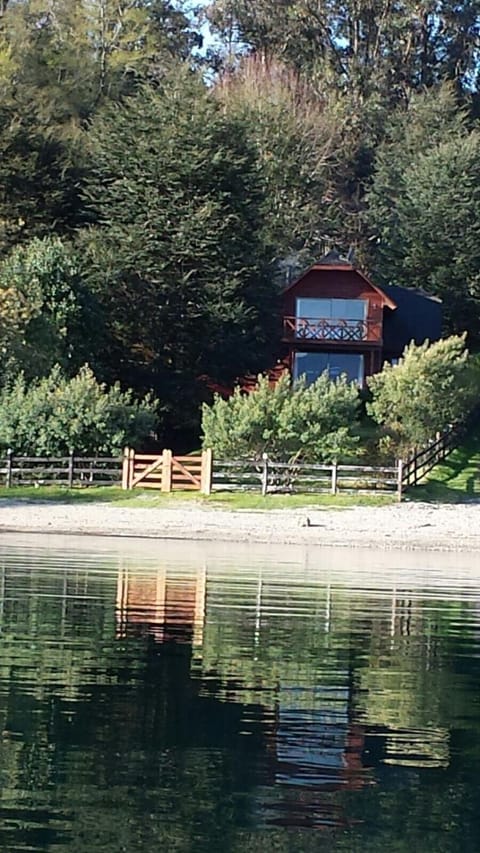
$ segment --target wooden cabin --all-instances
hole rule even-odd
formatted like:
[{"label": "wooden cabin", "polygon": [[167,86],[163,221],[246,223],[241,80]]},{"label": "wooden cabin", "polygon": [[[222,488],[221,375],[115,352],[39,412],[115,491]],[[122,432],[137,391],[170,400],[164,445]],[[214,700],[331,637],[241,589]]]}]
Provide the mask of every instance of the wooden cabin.
[{"label": "wooden cabin", "polygon": [[286,288],[283,294],[283,326],[281,363],[290,370],[294,380],[305,374],[307,382],[312,382],[327,369],[332,379],[343,374],[363,387],[366,377],[381,370],[385,361],[395,362],[401,356],[405,346],[413,340],[418,344],[439,339],[441,335],[441,301],[425,293],[394,286],[378,287],[348,260],[343,258],[336,252],[330,252]]}]

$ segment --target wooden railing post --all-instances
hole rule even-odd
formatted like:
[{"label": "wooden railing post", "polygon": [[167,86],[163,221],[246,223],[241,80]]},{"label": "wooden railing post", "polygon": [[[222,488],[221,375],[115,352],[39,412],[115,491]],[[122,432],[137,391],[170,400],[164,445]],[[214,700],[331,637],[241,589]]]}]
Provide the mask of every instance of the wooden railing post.
[{"label": "wooden railing post", "polygon": [[205,495],[210,495],[212,490],[213,459],[213,453],[211,448],[202,451],[201,481],[201,492]]},{"label": "wooden railing post", "polygon": [[268,454],[263,452],[262,457],[262,462],[261,485],[261,490],[262,496],[266,496],[268,491],[269,470],[268,461]]},{"label": "wooden railing post", "polygon": [[331,479],[331,494],[336,496],[337,492],[337,485],[338,469],[337,460],[332,464]]},{"label": "wooden railing post", "polygon": [[69,454],[68,467],[68,487],[71,488],[73,487],[74,475],[74,451],[75,450],[71,449]]},{"label": "wooden railing post", "polygon": [[135,473],[135,451],[132,447],[129,450],[129,455],[128,478],[128,489],[132,489],[134,487],[133,484]]},{"label": "wooden railing post", "polygon": [[397,497],[399,502],[403,501],[402,500],[403,494],[403,483],[404,467],[404,463],[402,459],[398,459],[397,482]]},{"label": "wooden railing post", "polygon": [[12,486],[12,476],[13,454],[13,450],[8,447],[6,457],[6,487],[9,488]]},{"label": "wooden railing post", "polygon": [[122,473],[122,490],[128,490],[129,486],[129,448],[125,447],[123,452]]},{"label": "wooden railing post", "polygon": [[162,455],[162,473],[161,492],[171,492],[172,484],[172,451],[164,449]]}]

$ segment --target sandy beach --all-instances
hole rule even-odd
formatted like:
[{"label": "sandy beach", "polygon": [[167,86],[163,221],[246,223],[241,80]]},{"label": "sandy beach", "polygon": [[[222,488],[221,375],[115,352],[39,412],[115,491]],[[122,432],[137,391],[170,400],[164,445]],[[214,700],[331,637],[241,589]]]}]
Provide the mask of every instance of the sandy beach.
[{"label": "sandy beach", "polygon": [[124,507],[103,503],[85,505],[3,499],[0,503],[0,532],[80,534],[127,537],[149,537],[161,539],[280,544],[306,544],[404,550],[415,549],[449,551],[480,551],[480,503],[453,505],[406,503],[377,507],[280,509],[267,511],[231,510],[178,503],[173,507],[158,508]]}]

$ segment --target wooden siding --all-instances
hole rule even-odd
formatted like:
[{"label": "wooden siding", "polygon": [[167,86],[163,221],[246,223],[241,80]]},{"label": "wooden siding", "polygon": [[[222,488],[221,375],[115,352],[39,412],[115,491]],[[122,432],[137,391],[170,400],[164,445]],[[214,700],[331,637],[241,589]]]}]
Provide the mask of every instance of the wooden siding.
[{"label": "wooden siding", "polygon": [[[313,267],[283,292],[283,332],[284,360],[291,373],[296,352],[319,351],[362,355],[364,359],[364,379],[382,369],[383,322],[385,305],[390,310],[394,307],[394,303],[354,268],[345,266],[329,267],[319,265]],[[368,304],[365,321],[352,322],[347,320],[313,321],[308,318],[296,318],[296,298],[363,300]]]},{"label": "wooden siding", "polygon": [[387,298],[382,296],[380,292],[367,282],[365,278],[355,270],[349,269],[322,269],[321,267],[312,269],[293,285],[285,291],[283,302],[283,315],[288,318],[296,315],[296,298],[327,298],[360,299],[365,300],[368,304],[366,321],[382,326],[384,306],[387,302]]}]

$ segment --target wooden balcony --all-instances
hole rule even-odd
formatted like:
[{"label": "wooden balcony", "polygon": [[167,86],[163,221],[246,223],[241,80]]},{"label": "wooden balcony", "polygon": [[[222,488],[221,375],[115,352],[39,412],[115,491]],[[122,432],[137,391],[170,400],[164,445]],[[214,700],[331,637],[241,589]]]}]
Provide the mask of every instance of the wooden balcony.
[{"label": "wooden balcony", "polygon": [[283,326],[283,341],[294,342],[304,341],[309,342],[322,342],[355,343],[360,342],[382,345],[382,321],[370,320],[340,319],[306,318],[300,317],[284,317]]}]

